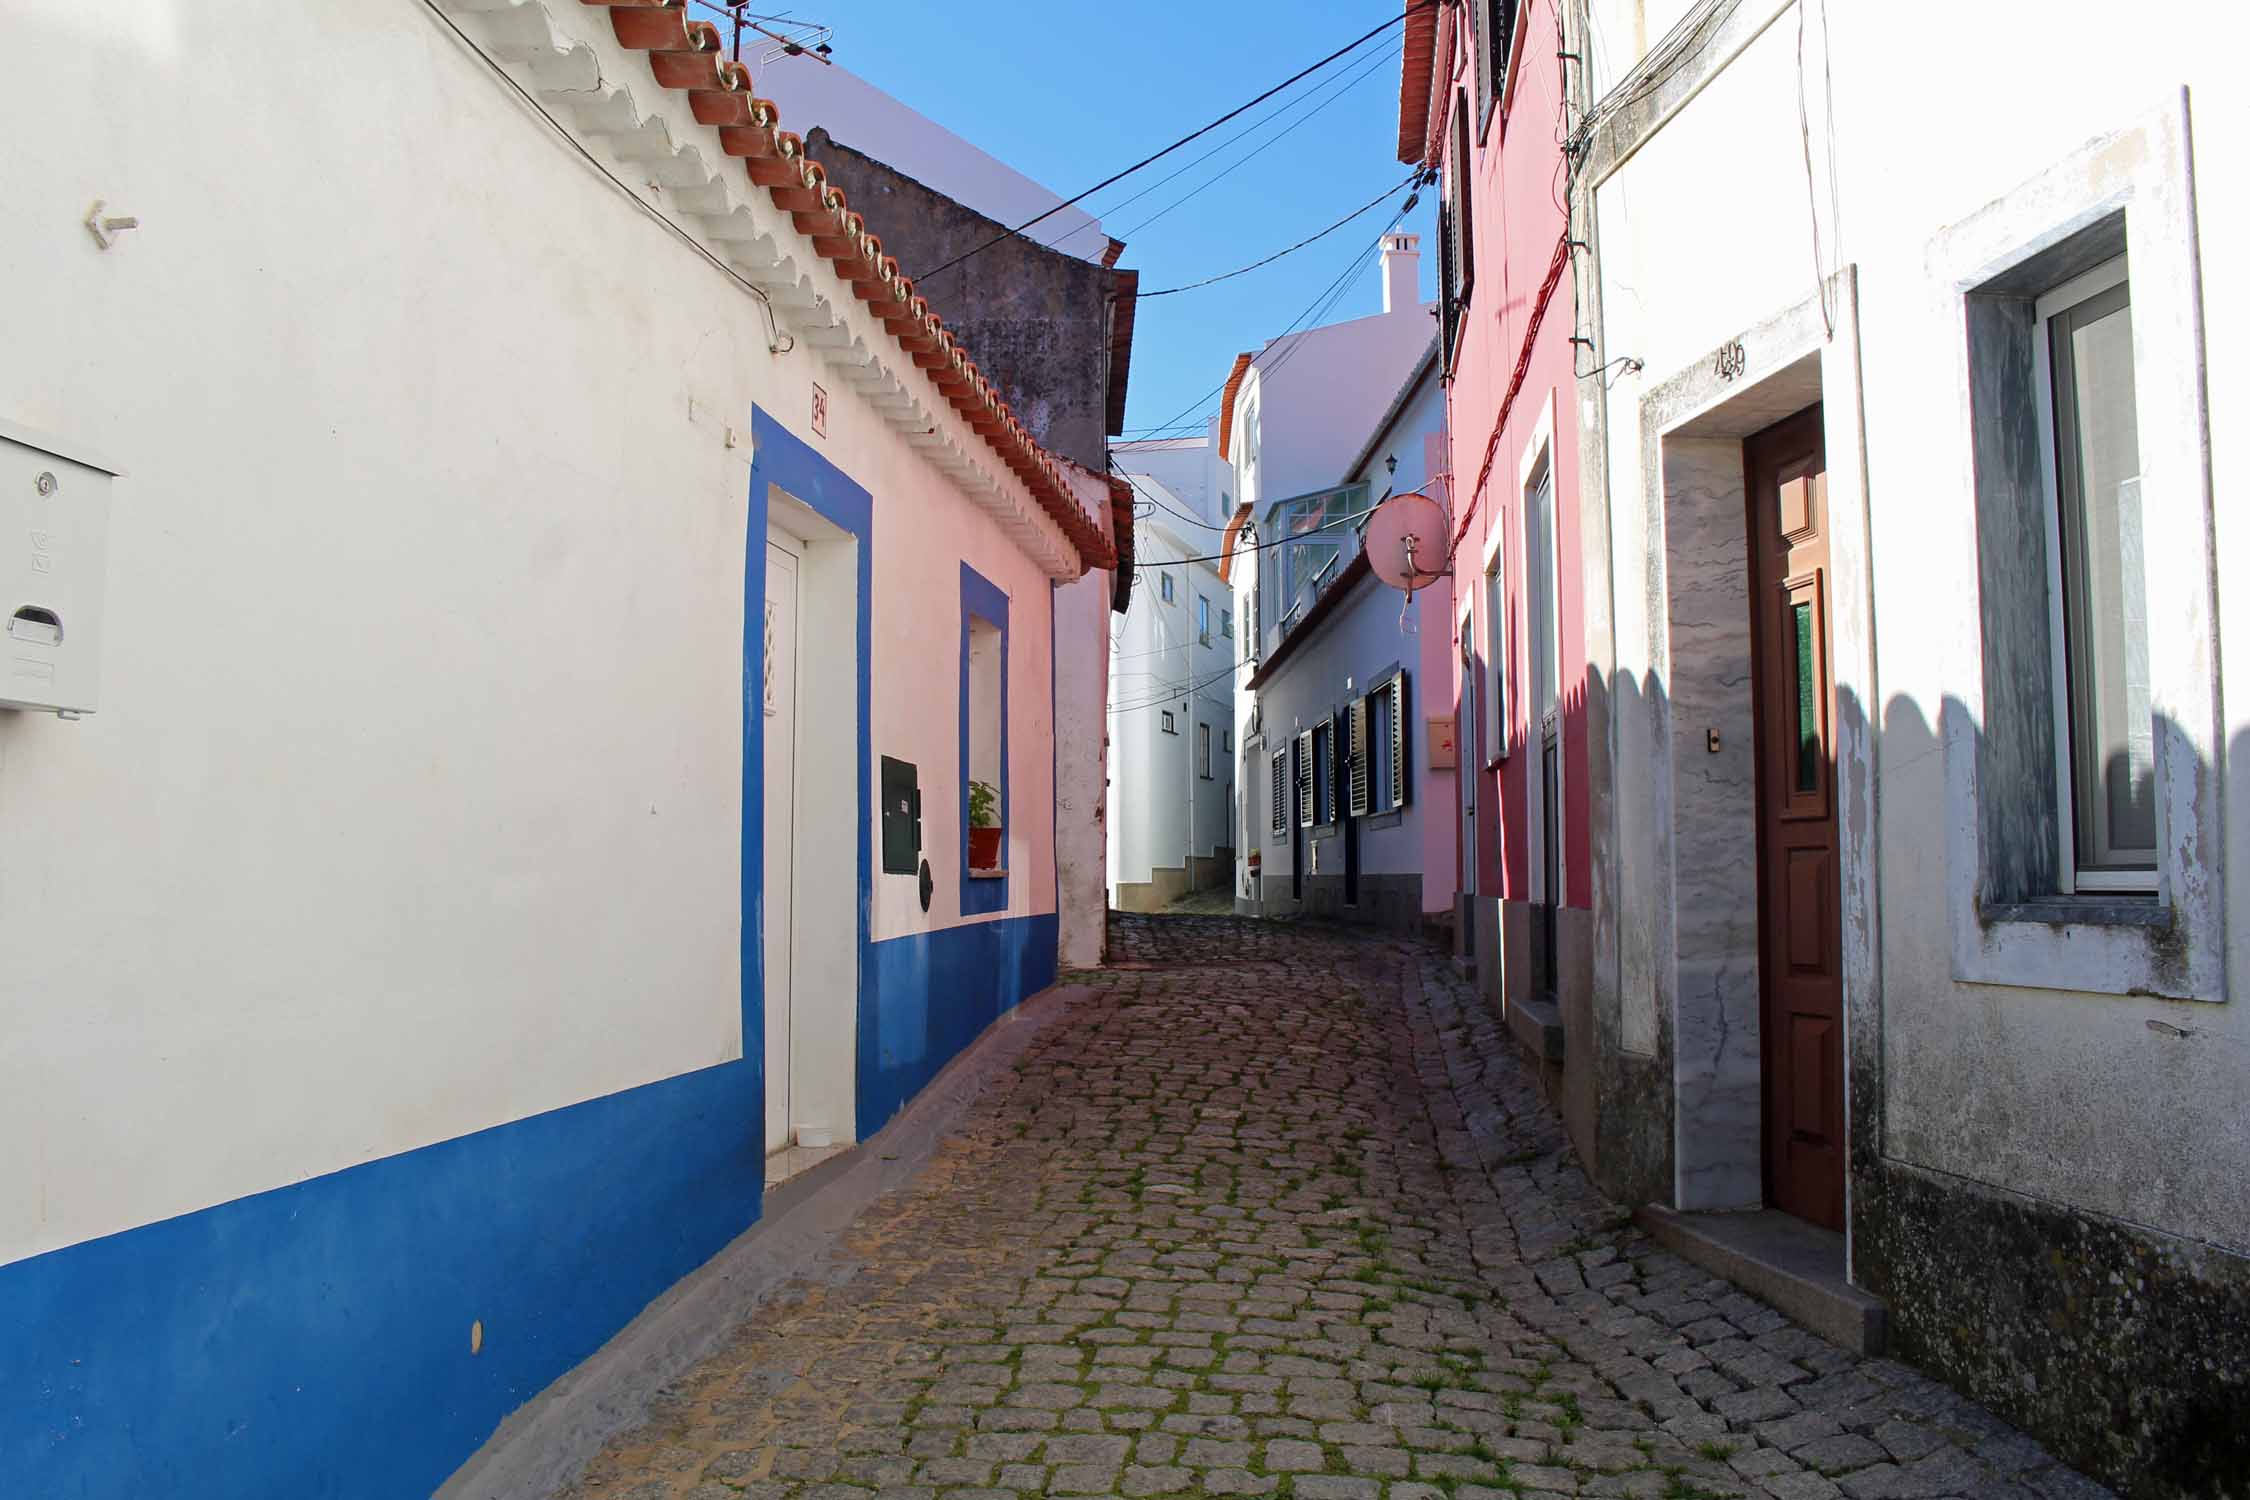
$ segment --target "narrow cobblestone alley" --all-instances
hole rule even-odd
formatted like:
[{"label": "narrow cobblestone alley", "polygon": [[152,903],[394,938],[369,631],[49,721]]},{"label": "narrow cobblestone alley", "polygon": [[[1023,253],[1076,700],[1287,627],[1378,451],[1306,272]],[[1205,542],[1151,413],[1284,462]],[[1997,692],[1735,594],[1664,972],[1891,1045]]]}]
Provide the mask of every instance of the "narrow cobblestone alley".
[{"label": "narrow cobblestone alley", "polygon": [[2053,1497],[2107,1494],[1989,1415],[1895,1362],[1855,1358],[1654,1245],[1586,1184],[1518,1054],[1439,953],[1392,939],[1217,917],[1112,918],[1113,967],[1067,978],[1087,989],[974,1104],[966,1122],[909,1187],[878,1202],[846,1236],[850,1266],[774,1298],[563,1492],[575,1500],[1011,1500],[1018,1495],[1269,1496],[1282,1500],[1499,1500],[1499,1495]]}]

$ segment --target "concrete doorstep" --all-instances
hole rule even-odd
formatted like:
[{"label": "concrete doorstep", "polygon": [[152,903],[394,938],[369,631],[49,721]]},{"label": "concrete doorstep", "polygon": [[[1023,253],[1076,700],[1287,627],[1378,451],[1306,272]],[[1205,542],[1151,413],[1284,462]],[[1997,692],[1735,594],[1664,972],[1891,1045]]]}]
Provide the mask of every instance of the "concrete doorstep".
[{"label": "concrete doorstep", "polygon": [[1884,1303],[1847,1281],[1844,1236],[1772,1209],[1741,1212],[1682,1212],[1651,1204],[1636,1210],[1635,1220],[1653,1238],[1690,1261],[1735,1284],[1811,1330],[1850,1351],[1868,1357],[1883,1353],[1887,1315]]}]

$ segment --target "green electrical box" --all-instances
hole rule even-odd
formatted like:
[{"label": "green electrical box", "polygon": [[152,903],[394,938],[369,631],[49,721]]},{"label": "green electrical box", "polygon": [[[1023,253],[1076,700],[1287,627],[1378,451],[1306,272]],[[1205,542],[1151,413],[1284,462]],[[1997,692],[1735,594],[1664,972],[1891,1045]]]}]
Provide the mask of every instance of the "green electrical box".
[{"label": "green electrical box", "polygon": [[922,845],[921,802],[916,765],[886,756],[880,762],[882,872],[913,875],[917,872]]}]

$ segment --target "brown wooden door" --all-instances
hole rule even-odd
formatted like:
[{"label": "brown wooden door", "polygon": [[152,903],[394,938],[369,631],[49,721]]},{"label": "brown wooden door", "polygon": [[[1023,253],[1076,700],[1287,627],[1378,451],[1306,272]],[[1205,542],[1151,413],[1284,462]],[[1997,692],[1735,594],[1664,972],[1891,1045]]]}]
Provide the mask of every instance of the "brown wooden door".
[{"label": "brown wooden door", "polygon": [[1838,862],[1833,784],[1833,698],[1827,613],[1828,519],[1821,409],[1817,404],[1745,441],[1754,601],[1752,613],[1757,733],[1764,1167],[1768,1203],[1830,1229],[1843,1229],[1845,1162]]}]

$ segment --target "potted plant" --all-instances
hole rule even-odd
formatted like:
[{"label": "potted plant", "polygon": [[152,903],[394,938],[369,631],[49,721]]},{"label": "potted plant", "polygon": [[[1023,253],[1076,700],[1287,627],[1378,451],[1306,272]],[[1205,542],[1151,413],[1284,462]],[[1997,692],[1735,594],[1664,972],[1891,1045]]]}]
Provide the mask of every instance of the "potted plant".
[{"label": "potted plant", "polygon": [[998,791],[991,783],[972,780],[969,785],[969,863],[973,870],[998,870],[1001,863],[1001,830]]}]

